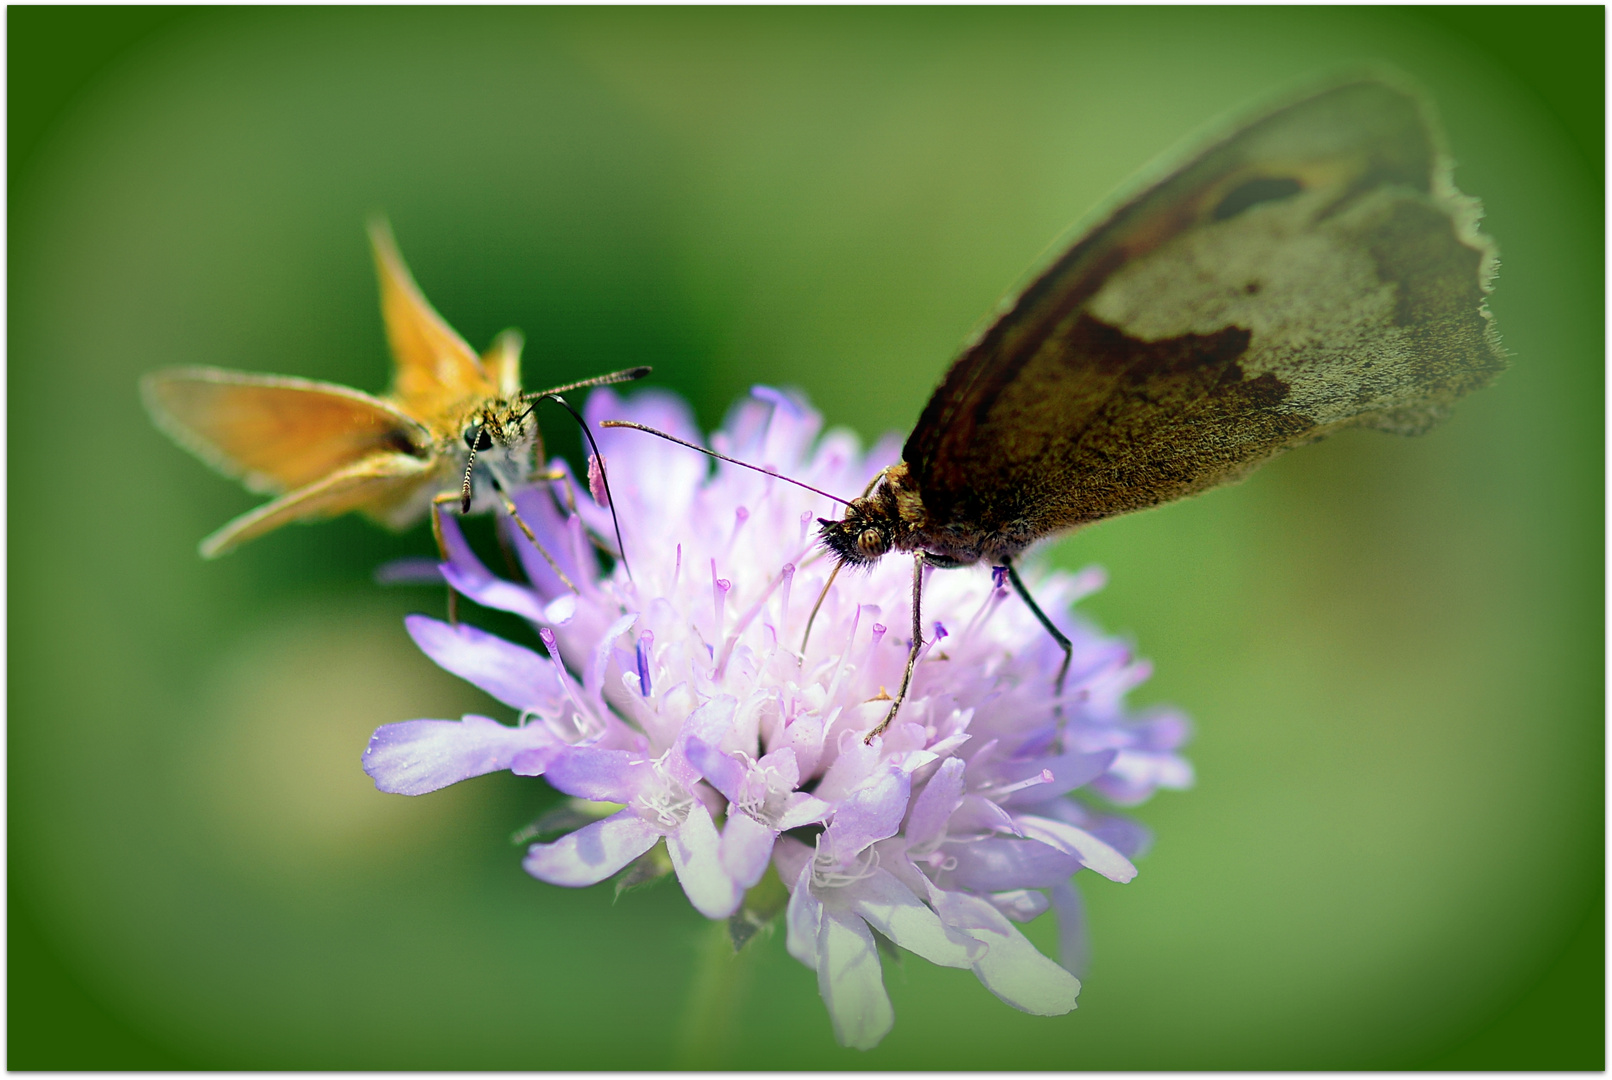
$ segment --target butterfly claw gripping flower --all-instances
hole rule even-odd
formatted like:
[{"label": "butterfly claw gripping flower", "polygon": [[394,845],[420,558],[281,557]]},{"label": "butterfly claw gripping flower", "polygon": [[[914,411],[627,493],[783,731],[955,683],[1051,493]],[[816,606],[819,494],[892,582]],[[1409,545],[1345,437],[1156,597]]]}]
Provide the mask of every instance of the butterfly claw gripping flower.
[{"label": "butterfly claw gripping flower", "polygon": [[[633,574],[602,570],[595,550],[615,539],[609,512],[567,483],[517,492],[521,514],[578,590],[573,594],[518,530],[505,533],[529,580],[517,583],[488,571],[446,517],[441,577],[476,603],[521,615],[537,629],[541,652],[465,626],[413,615],[407,629],[430,658],[521,713],[513,727],[481,716],[390,724],[376,732],[363,761],[380,790],[415,795],[494,770],[539,777],[596,814],[567,816],[568,834],[530,846],[523,865],[535,878],[568,887],[598,883],[663,850],[691,904],[710,919],[733,917],[772,866],[790,894],[783,916],[789,952],[814,970],[837,1037],[847,1047],[874,1047],[894,1023],[881,972],[876,934],[937,964],[970,969],[1003,1002],[1048,1016],[1074,1009],[1085,948],[1084,917],[1072,878],[1081,870],[1128,882],[1147,836],[1138,825],[1096,807],[1092,796],[1127,805],[1191,782],[1190,766],[1176,752],[1187,731],[1177,715],[1129,715],[1122,697],[1148,673],[1125,647],[1075,622],[1073,663],[1062,699],[1051,690],[1064,655],[1021,602],[984,567],[934,573],[925,586],[926,618],[936,620],[897,723],[868,742],[905,667],[911,579],[895,564],[841,577],[827,594],[804,652],[801,634],[833,563],[814,548],[823,500],[771,477],[707,461],[630,431],[607,429],[598,437]],[[857,491],[897,454],[891,441],[864,455],[843,432],[819,437],[819,418],[794,397],[758,387],[711,439],[716,448],[830,491]],[[588,402],[588,421],[623,417],[697,440],[686,406],[663,393],[623,400],[602,390]],[[1101,581],[1094,572],[1044,575],[1037,591],[1060,616]],[[1042,955],[1017,928],[1051,909],[1060,921],[1060,963]]]}]

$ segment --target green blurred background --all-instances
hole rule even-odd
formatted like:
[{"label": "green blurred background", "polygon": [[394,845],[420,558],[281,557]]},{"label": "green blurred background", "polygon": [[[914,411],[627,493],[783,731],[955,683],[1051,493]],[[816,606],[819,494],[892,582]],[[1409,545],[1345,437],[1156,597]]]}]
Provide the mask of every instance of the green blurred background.
[{"label": "green blurred background", "polygon": [[[9,8],[9,1066],[14,1067],[1253,1069],[1419,1067],[1601,1067],[1603,1059],[1603,11],[1599,9],[187,10]],[[958,344],[1054,237],[1159,152],[1285,81],[1357,60],[1388,60],[1426,85],[1445,115],[1462,189],[1482,196],[1504,260],[1492,305],[1515,366],[1426,439],[1352,433],[1284,457],[1243,485],[1091,529],[1054,549],[1062,565],[1106,564],[1112,583],[1086,609],[1158,664],[1135,700],[1177,702],[1195,717],[1196,790],[1162,795],[1137,813],[1159,837],[1132,885],[1088,881],[1095,959],[1075,1014],[1033,1019],[995,1002],[969,974],[913,961],[886,969],[898,1023],[868,1055],[836,1048],[811,975],[772,937],[746,956],[729,1009],[690,1035],[688,1000],[709,935],[676,888],[563,890],[526,877],[507,837],[552,798],[541,783],[494,775],[416,801],[373,792],[357,757],[379,723],[499,707],[432,667],[405,638],[401,615],[444,606],[436,589],[379,589],[369,575],[382,559],[432,550],[424,528],[396,538],[354,519],[280,532],[214,564],[195,557],[196,540],[255,501],[163,440],[138,408],[137,375],[165,363],[211,363],[383,388],[388,367],[362,222],[383,209],[427,296],[476,347],[510,324],[526,331],[528,385],[646,362],[710,424],[754,381],[803,386],[830,419],[867,435],[909,427]]]}]

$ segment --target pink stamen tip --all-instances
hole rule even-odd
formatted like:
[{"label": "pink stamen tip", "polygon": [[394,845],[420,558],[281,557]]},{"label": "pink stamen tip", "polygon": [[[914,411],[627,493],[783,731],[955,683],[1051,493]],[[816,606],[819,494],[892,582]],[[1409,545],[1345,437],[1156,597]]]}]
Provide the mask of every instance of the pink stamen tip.
[{"label": "pink stamen tip", "polygon": [[1013,784],[995,790],[990,793],[996,796],[1004,795],[1054,781],[1054,774],[1048,769],[1043,768],[1039,774]]},{"label": "pink stamen tip", "polygon": [[601,508],[609,508],[609,500],[607,491],[604,485],[604,464],[598,456],[590,455],[588,461],[587,477],[589,490],[595,501]]}]

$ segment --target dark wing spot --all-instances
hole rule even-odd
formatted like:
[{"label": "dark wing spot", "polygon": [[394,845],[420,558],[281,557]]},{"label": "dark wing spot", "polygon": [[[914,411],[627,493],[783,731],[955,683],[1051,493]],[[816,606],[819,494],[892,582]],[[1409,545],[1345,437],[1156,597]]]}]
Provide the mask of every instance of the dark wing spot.
[{"label": "dark wing spot", "polygon": [[429,452],[427,448],[416,445],[407,433],[401,430],[394,429],[389,431],[383,436],[382,443],[389,449],[396,452],[423,458],[427,456]]},{"label": "dark wing spot", "polygon": [[1225,195],[1215,207],[1211,215],[1214,221],[1227,220],[1261,203],[1283,199],[1299,193],[1303,190],[1302,184],[1294,178],[1259,178],[1244,182]]}]

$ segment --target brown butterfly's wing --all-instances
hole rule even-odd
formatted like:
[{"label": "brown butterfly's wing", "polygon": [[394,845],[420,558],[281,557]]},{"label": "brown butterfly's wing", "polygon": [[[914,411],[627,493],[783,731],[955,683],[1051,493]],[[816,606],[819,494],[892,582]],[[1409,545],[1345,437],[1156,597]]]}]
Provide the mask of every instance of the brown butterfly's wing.
[{"label": "brown butterfly's wing", "polygon": [[1457,396],[1488,383],[1505,363],[1483,302],[1496,261],[1492,244],[1477,232],[1478,205],[1455,191],[1428,106],[1413,93],[1374,79],[1343,83],[1267,114],[1218,142],[1119,207],[1057,259],[953,365],[906,444],[904,455],[921,494],[932,534],[947,531],[1029,539],[1162,502],[1237,478],[1270,455],[1351,424],[1413,434],[1437,421]]},{"label": "brown butterfly's wing", "polygon": [[185,367],[152,372],[141,381],[142,396],[155,424],[176,441],[225,475],[240,479],[252,491],[279,493],[303,487],[378,453],[400,453],[421,458],[433,455],[431,433],[424,425],[389,403],[343,386],[283,376],[261,375],[207,367]]},{"label": "brown butterfly's wing", "polygon": [[315,520],[358,510],[385,524],[400,526],[417,517],[429,500],[431,481],[438,476],[440,461],[397,452],[377,452],[234,519],[202,541],[198,549],[204,558],[216,558],[241,544],[291,522]]},{"label": "brown butterfly's wing", "polygon": [[438,314],[424,298],[398,252],[387,225],[377,221],[369,227],[380,283],[383,320],[396,367],[389,395],[410,412],[436,427],[458,421],[469,407],[496,395],[499,388],[473,350]]}]

